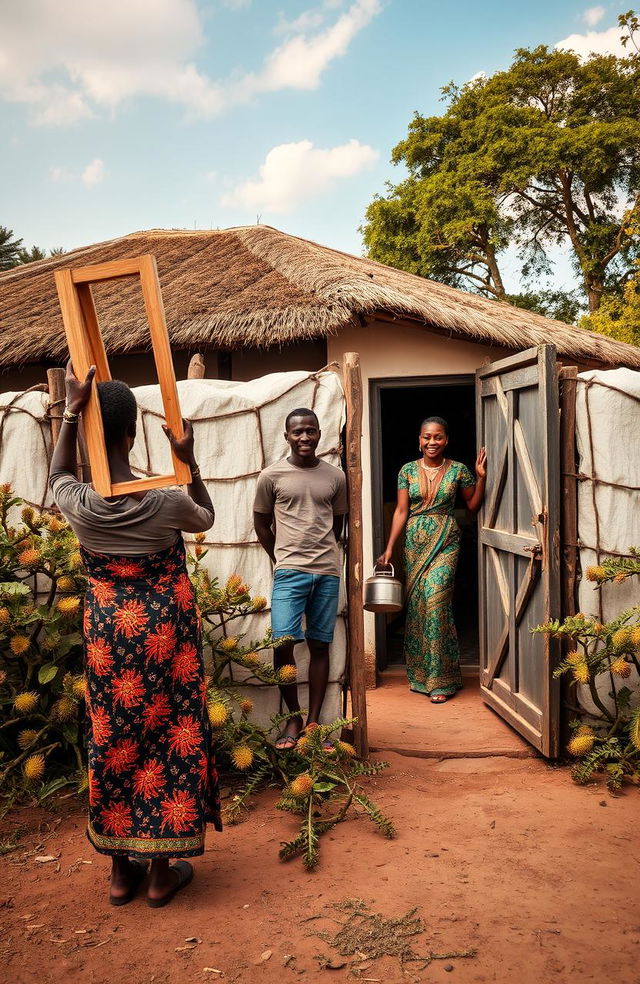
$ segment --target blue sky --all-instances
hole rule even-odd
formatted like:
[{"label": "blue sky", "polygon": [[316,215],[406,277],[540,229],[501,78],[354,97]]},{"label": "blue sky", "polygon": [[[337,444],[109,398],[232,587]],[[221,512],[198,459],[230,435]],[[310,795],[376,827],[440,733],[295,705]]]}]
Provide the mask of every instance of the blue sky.
[{"label": "blue sky", "polygon": [[[71,248],[150,227],[211,228],[250,224],[257,220],[349,252],[362,253],[358,229],[370,198],[402,174],[389,163],[391,149],[403,136],[414,110],[429,114],[440,112],[440,87],[452,79],[461,84],[481,71],[489,74],[508,65],[515,47],[562,43],[581,51],[618,50],[616,18],[622,7],[557,0],[523,3],[414,0],[108,0],[22,0],[0,7],[0,111],[2,202],[0,219],[29,245]],[[562,284],[572,279],[566,259],[558,255],[555,280]],[[508,262],[509,290],[517,290],[517,263]]]}]

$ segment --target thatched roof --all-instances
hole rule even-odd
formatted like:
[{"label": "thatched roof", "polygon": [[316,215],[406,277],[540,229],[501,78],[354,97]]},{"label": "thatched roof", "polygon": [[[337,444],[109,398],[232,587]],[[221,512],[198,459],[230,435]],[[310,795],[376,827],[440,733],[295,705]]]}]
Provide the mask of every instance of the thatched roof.
[{"label": "thatched roof", "polygon": [[[0,273],[0,367],[65,357],[66,347],[53,274],[55,269],[152,253],[156,256],[172,345],[177,349],[265,347],[334,334],[355,318],[379,313],[418,322],[428,329],[448,332],[452,336],[518,350],[551,341],[561,356],[606,364],[640,368],[640,349],[510,306],[291,236],[265,225],[214,231],[155,230],[139,232]],[[110,354],[147,349],[150,343],[138,287],[132,280],[93,289],[104,338]]]}]

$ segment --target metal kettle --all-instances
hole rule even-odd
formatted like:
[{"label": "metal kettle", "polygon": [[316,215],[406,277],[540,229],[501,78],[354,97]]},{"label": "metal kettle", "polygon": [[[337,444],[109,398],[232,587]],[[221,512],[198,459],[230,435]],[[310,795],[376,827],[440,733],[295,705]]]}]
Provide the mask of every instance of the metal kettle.
[{"label": "metal kettle", "polygon": [[364,586],[364,610],[378,613],[393,612],[398,612],[403,608],[402,594],[403,594],[401,581],[395,577],[393,565],[389,564],[390,570],[380,569],[376,563],[373,575],[366,580]]}]

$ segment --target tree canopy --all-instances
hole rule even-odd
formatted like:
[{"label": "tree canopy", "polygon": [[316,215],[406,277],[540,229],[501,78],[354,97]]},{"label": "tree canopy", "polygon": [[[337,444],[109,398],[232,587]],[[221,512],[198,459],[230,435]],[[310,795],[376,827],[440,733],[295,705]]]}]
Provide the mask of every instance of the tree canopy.
[{"label": "tree canopy", "polygon": [[[530,285],[551,271],[549,252],[553,246],[567,246],[581,285],[582,301],[593,313],[608,292],[620,292],[640,252],[632,220],[640,213],[640,59],[635,52],[624,58],[599,54],[582,61],[575,53],[541,47],[517,50],[511,67],[488,78],[482,76],[460,87],[450,83],[442,92],[447,107],[441,116],[414,115],[406,138],[393,149],[392,161],[406,166],[408,176],[369,204],[362,233],[369,255],[382,262],[456,286],[472,287],[488,296],[544,309],[545,299],[535,290],[509,296],[500,266],[507,248],[515,249],[522,263],[524,283]],[[575,298],[557,298],[560,310],[575,318]]]},{"label": "tree canopy", "polygon": [[47,252],[36,245],[28,249],[22,245],[23,240],[14,238],[14,231],[0,225],[0,271],[8,270],[20,265],[43,259],[49,256],[62,255],[65,251],[60,247]]}]

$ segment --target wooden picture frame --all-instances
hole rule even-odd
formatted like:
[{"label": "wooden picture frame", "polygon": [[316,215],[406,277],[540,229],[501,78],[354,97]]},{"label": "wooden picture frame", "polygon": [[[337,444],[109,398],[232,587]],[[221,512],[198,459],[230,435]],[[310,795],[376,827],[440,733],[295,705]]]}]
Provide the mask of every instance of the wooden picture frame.
[{"label": "wooden picture frame", "polygon": [[[166,421],[176,437],[182,437],[183,429],[175,376],[155,257],[149,253],[142,256],[76,268],[55,271],[55,279],[70,356],[76,376],[82,381],[92,365],[96,366],[95,383],[112,379],[91,290],[90,284],[139,276]],[[89,402],[82,413],[93,485],[98,494],[106,497],[170,486],[191,483],[191,473],[188,465],[180,461],[171,450],[174,473],[112,483],[106,450],[98,392],[94,384]]]}]

